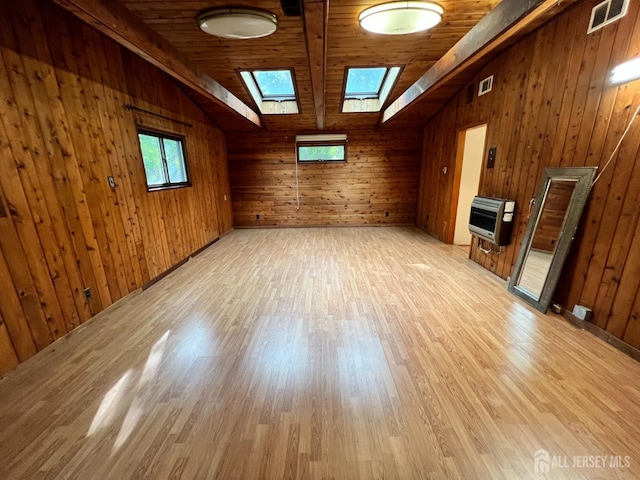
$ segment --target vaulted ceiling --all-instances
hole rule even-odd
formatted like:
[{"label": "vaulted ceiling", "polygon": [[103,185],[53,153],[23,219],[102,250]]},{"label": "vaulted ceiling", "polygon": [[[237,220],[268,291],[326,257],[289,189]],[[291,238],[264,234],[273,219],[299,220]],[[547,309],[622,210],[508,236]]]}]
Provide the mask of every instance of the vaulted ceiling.
[{"label": "vaulted ceiling", "polygon": [[[241,130],[261,127],[269,130],[304,131],[373,128],[383,123],[399,127],[423,125],[474,73],[472,68],[462,69],[464,65],[478,67],[491,52],[495,53],[554,14],[578,0],[505,0],[497,7],[501,0],[437,0],[445,11],[443,22],[430,31],[411,35],[387,36],[365,32],[358,24],[358,14],[366,8],[382,2],[371,0],[302,0],[303,14],[299,16],[285,16],[280,0],[212,0],[198,1],[118,0],[120,5],[102,0],[92,3],[87,0],[53,0],[174,76],[201,107],[226,130]],[[346,66],[380,66],[403,65],[403,70],[382,111],[374,113],[340,113]],[[202,10],[230,5],[257,8],[274,13],[278,18],[278,30],[270,36],[248,40],[229,40],[207,35],[198,28],[195,18]],[[255,115],[258,110],[239,76],[239,69],[294,68],[301,113],[289,115]],[[412,104],[409,114],[394,115],[408,104]],[[429,90],[438,91],[427,99],[424,94]],[[494,41],[501,35],[504,41]]]},{"label": "vaulted ceiling", "polygon": [[[225,0],[191,1],[187,2],[173,1],[121,0],[121,3],[168,41],[200,69],[216,80],[250,106],[255,106],[237,73],[237,69],[288,67],[294,68],[300,100],[301,115],[263,115],[262,120],[268,130],[316,130],[316,119],[309,59],[307,51],[304,16],[288,17],[284,15],[280,0],[242,0],[233,2],[233,6],[248,6],[262,9],[276,14],[279,22],[278,30],[274,34],[264,38],[248,40],[228,40],[208,35],[200,31],[195,21],[196,14],[205,9],[230,4]],[[380,113],[341,114],[340,110],[345,71],[346,66],[404,65],[404,69],[389,99],[393,100],[409,87],[473,27],[500,0],[444,0],[439,2],[445,10],[443,22],[431,31],[404,36],[384,36],[366,32],[358,25],[358,15],[362,10],[379,2],[368,0],[334,0],[329,3],[326,48],[326,87],[325,128],[331,130],[350,128],[372,128],[379,122]]]}]

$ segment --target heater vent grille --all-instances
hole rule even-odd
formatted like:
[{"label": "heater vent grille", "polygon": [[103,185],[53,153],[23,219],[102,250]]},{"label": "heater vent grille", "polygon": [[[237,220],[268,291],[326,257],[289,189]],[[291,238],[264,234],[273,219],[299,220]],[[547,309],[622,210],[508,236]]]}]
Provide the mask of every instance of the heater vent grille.
[{"label": "heater vent grille", "polygon": [[301,0],[281,0],[281,5],[283,12],[285,16],[301,16],[302,12],[301,4]]},{"label": "heater vent grille", "polygon": [[490,92],[492,89],[494,78],[493,74],[492,76],[486,78],[480,82],[478,96],[481,96]]},{"label": "heater vent grille", "polygon": [[593,8],[589,25],[588,34],[593,32],[625,16],[628,8],[629,0],[605,0]]}]

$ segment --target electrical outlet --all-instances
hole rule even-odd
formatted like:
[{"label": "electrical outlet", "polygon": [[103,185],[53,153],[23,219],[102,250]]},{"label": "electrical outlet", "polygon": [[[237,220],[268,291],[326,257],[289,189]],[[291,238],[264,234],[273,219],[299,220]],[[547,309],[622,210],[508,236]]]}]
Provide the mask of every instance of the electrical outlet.
[{"label": "electrical outlet", "polygon": [[83,294],[86,300],[90,300],[92,295],[91,293],[91,289],[90,288],[86,288],[84,289],[83,290]]},{"label": "electrical outlet", "polygon": [[258,214],[256,214],[256,219],[260,220],[258,219],[260,219],[260,215]]},{"label": "electrical outlet", "polygon": [[389,212],[387,211],[385,215],[387,217],[389,217]]}]

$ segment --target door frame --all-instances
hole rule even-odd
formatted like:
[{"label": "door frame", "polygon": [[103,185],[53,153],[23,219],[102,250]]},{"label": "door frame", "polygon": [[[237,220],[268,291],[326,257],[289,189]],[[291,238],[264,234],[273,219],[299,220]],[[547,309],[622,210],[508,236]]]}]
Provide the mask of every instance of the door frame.
[{"label": "door frame", "polygon": [[[450,244],[454,243],[457,214],[462,174],[462,169],[464,157],[464,150],[466,139],[466,134],[468,130],[486,125],[486,129],[484,145],[482,155],[482,165],[486,157],[488,144],[489,122],[483,121],[474,123],[461,127],[456,130],[456,150],[453,176],[452,193],[450,205],[449,222],[446,234],[445,243]],[[478,193],[480,193],[480,187],[484,179],[485,173],[485,169],[481,167],[478,189]]]}]

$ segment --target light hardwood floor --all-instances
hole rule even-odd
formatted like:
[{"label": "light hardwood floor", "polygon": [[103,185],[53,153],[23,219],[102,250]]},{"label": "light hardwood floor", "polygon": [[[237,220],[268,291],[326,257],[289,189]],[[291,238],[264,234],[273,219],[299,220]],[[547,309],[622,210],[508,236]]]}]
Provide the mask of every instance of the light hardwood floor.
[{"label": "light hardwood floor", "polygon": [[530,249],[529,253],[525,261],[518,286],[526,289],[537,301],[539,299],[547,279],[547,278],[553,258],[555,252],[548,252],[534,249]]},{"label": "light hardwood floor", "polygon": [[421,478],[535,478],[534,453],[543,448],[571,466],[574,454],[628,456],[629,468],[553,468],[545,478],[640,478],[640,365],[587,332],[579,331],[555,315],[542,316],[506,292],[504,282],[467,259],[462,249],[442,244],[414,228],[371,228],[236,230],[147,291],[130,296],[14,370],[0,382],[0,479],[72,478],[77,479],[128,478],[243,479],[266,478],[404,479]]}]

